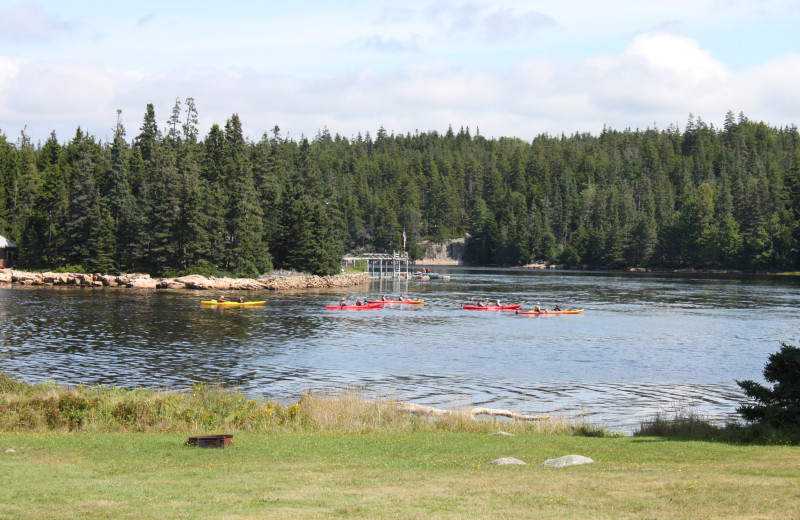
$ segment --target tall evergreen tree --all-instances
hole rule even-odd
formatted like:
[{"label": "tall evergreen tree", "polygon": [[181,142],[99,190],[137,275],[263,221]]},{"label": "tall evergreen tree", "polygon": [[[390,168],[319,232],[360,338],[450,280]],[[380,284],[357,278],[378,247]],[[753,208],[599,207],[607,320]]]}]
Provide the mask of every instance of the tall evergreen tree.
[{"label": "tall evergreen tree", "polygon": [[250,160],[238,115],[234,114],[226,123],[225,132],[225,151],[224,166],[229,202],[226,217],[226,268],[232,272],[253,277],[272,268],[268,245],[264,243],[262,209],[258,203],[257,192],[254,184]]},{"label": "tall evergreen tree", "polygon": [[66,259],[69,264],[79,266],[86,271],[95,272],[110,272],[114,270],[113,260],[114,240],[112,219],[105,202],[96,187],[94,176],[94,167],[87,142],[82,142],[81,147],[81,155],[72,189],[65,227],[66,240],[64,245]]},{"label": "tall evergreen tree", "polygon": [[114,264],[118,269],[129,266],[131,262],[131,252],[127,247],[135,237],[133,233],[133,199],[128,179],[128,146],[124,138],[125,130],[121,120],[121,110],[117,110],[118,117],[111,149],[111,168],[106,177],[105,195],[116,241],[114,251]]},{"label": "tall evergreen tree", "polygon": [[285,217],[286,235],[284,239],[287,251],[282,267],[320,275],[330,275],[339,273],[342,256],[344,252],[344,245],[336,219],[329,212],[329,205],[308,195],[302,194],[290,200]]}]

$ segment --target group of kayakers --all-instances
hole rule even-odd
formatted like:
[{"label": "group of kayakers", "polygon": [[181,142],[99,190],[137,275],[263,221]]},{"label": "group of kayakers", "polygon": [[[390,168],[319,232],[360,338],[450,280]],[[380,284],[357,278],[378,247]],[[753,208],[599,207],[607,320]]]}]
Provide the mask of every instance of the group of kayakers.
[{"label": "group of kayakers", "polygon": [[387,299],[386,295],[382,295],[381,297],[381,301],[385,302],[388,301],[405,301],[405,299],[403,295],[397,295],[399,296],[395,299],[390,299],[392,298]]},{"label": "group of kayakers", "polygon": [[[342,297],[340,301],[340,306],[343,307],[348,306],[347,299],[348,301],[349,297]],[[361,306],[365,304],[358,298],[355,303],[354,305],[357,306]]]},{"label": "group of kayakers", "polygon": [[[404,295],[399,295],[396,300],[387,299],[386,295],[381,295],[381,302],[394,301],[405,301]],[[340,299],[339,306],[344,307],[348,305],[347,300],[349,300],[349,297],[344,297]],[[355,306],[361,306],[365,304],[358,298],[355,303]]]},{"label": "group of kayakers", "polygon": [[[479,307],[501,306],[501,302],[499,299],[491,300],[487,297],[486,297],[478,301],[476,305]],[[549,309],[540,309],[538,302],[534,307],[534,312],[547,312]],[[555,305],[552,311],[555,312],[561,312],[559,305]]]}]

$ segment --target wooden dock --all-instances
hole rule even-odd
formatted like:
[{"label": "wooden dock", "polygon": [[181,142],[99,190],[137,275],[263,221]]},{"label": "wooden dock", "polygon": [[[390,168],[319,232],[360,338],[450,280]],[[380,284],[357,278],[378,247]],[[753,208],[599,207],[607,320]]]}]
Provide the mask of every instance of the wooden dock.
[{"label": "wooden dock", "polygon": [[371,278],[379,279],[381,278],[410,279],[409,268],[410,264],[407,252],[394,252],[392,253],[366,253],[360,256],[348,256],[343,258],[342,263],[342,267],[351,267],[356,268],[359,264],[363,266],[363,263],[366,262],[367,271]]}]

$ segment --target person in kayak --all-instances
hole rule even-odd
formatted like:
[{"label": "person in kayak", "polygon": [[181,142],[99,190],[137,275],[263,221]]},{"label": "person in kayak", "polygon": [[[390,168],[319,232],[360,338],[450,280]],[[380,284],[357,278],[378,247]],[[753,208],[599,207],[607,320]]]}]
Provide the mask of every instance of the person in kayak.
[{"label": "person in kayak", "polygon": [[357,298],[355,306],[356,305],[357,306],[362,306],[362,303],[360,299],[358,299]]},{"label": "person in kayak", "polygon": [[343,307],[347,306],[346,305],[346,301],[345,298],[341,298],[340,302],[340,306]]},{"label": "person in kayak", "polygon": [[553,310],[556,311],[561,311],[560,307],[557,305],[555,305]]},{"label": "person in kayak", "polygon": [[225,302],[225,300],[224,296],[220,295],[218,299],[217,298],[217,302],[221,303]]},{"label": "person in kayak", "polygon": [[386,296],[384,295],[381,296],[381,301],[387,301]]},{"label": "person in kayak", "polygon": [[534,311],[536,312],[540,312],[540,309],[538,303],[536,306],[535,304]]},{"label": "person in kayak", "polygon": [[243,297],[240,296],[238,299],[238,303],[244,303]]}]

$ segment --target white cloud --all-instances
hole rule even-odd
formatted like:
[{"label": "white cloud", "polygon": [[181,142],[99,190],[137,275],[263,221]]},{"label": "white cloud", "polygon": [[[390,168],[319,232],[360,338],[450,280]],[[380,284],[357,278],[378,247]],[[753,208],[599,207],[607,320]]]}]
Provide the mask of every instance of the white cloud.
[{"label": "white cloud", "polygon": [[486,14],[481,21],[483,36],[488,40],[498,40],[509,39],[521,34],[534,32],[543,28],[552,27],[557,25],[554,19],[541,13],[533,11],[529,11],[519,12],[508,9],[497,9]]},{"label": "white cloud", "polygon": [[452,4],[447,2],[432,5],[425,11],[430,21],[434,27],[442,28],[447,32],[476,39],[493,42],[513,39],[546,28],[556,26],[558,22],[553,18],[540,12],[516,7],[498,7],[492,4],[470,3]]},{"label": "white cloud", "polygon": [[660,32],[636,35],[621,53],[562,60],[544,56],[532,56],[509,67],[468,67],[442,59],[382,70],[370,69],[347,70],[306,78],[242,68],[188,67],[157,73],[64,63],[58,64],[0,59],[0,118],[8,135],[28,125],[28,133],[43,140],[54,128],[62,140],[70,137],[78,124],[100,138],[105,138],[115,121],[117,108],[121,109],[129,137],[137,135],[147,103],[154,103],[158,120],[163,128],[176,97],[195,97],[203,133],[214,123],[222,125],[231,114],[239,113],[247,135],[255,141],[276,124],[290,137],[313,136],[323,127],[347,137],[374,132],[381,125],[391,132],[401,133],[467,126],[487,136],[514,136],[530,139],[541,133],[600,132],[604,125],[619,129],[683,123],[690,112],[709,122],[721,122],[727,110],[744,111],[748,117],[781,126],[800,120],[800,54],[788,54],[742,71],[733,71],[688,37]]},{"label": "white cloud", "polygon": [[139,27],[143,27],[147,25],[156,18],[157,14],[156,12],[151,12],[141,17],[137,20],[136,25]]},{"label": "white cloud", "polygon": [[377,35],[367,37],[359,38],[353,41],[353,46],[358,49],[373,50],[382,53],[415,53],[420,51],[419,47],[414,39],[405,41],[397,38],[385,37]]},{"label": "white cloud", "polygon": [[640,35],[626,48],[625,55],[630,58],[641,58],[654,77],[659,77],[666,81],[673,81],[680,84],[697,85],[706,85],[723,81],[730,75],[724,64],[714,59],[709,52],[701,49],[697,41],[687,37],[658,32]]}]

